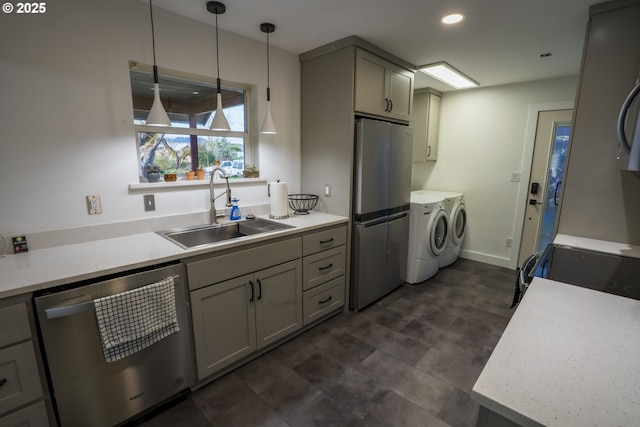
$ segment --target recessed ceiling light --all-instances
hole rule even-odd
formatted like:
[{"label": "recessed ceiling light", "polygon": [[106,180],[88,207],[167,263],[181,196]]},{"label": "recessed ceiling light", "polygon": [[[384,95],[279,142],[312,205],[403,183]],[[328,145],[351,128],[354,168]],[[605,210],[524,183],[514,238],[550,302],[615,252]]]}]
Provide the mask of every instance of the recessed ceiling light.
[{"label": "recessed ceiling light", "polygon": [[443,17],[441,21],[445,24],[449,25],[461,22],[464,18],[464,15],[460,13],[453,13],[455,14],[450,14],[444,17]]}]

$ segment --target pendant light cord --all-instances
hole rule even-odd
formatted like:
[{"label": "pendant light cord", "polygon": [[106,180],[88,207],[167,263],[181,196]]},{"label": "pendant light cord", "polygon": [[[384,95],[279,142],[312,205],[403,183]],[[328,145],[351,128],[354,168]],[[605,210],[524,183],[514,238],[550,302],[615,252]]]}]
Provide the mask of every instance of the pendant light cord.
[{"label": "pendant light cord", "polygon": [[267,84],[268,90],[270,87],[270,62],[269,43],[269,32],[267,32]]},{"label": "pendant light cord", "polygon": [[152,33],[152,43],[153,61],[154,83],[158,83],[159,82],[158,73],[156,62],[155,41],[155,37],[154,24],[153,15],[152,0],[149,0],[150,10],[151,25]]},{"label": "pendant light cord", "polygon": [[221,93],[220,83],[221,83],[220,77],[219,64],[219,45],[218,24],[218,13],[215,14],[216,30],[216,53],[217,75],[217,93]]}]

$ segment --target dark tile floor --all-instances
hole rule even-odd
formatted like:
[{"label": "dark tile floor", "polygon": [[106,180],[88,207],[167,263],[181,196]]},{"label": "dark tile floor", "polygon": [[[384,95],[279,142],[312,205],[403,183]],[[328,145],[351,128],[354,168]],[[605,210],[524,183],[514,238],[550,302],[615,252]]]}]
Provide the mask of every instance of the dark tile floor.
[{"label": "dark tile floor", "polygon": [[405,285],[371,306],[359,312],[342,313],[210,384],[189,394],[181,401],[141,424],[145,427],[163,426],[285,426],[298,427],[321,426],[425,426],[451,427],[475,426],[479,406],[470,399],[470,391],[513,313],[509,308],[516,276],[514,271],[472,261],[460,259],[420,285]]}]

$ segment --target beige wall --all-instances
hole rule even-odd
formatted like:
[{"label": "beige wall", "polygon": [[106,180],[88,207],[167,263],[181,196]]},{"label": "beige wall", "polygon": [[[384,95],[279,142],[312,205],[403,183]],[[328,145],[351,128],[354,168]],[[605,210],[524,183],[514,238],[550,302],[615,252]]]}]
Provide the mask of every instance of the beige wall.
[{"label": "beige wall", "polygon": [[[40,15],[2,15],[0,29],[0,74],[2,81],[0,100],[0,146],[0,232],[8,236],[45,230],[110,223],[208,210],[208,189],[184,191],[160,191],[156,193],[156,212],[145,212],[141,193],[129,194],[128,185],[139,181],[128,67],[129,59],[152,64],[151,38],[148,3],[128,0],[67,0],[48,4],[47,13]],[[300,75],[297,55],[271,47],[272,113],[279,132],[278,136],[260,136],[261,175],[271,180],[280,179],[287,181],[291,192],[299,190]],[[160,67],[202,75],[214,75],[215,69],[214,27],[156,8],[154,12],[157,60]],[[258,123],[262,121],[266,106],[266,47],[264,43],[220,30],[221,79],[257,85]],[[265,183],[255,186],[242,186],[235,194],[244,202],[268,202]],[[87,215],[85,197],[96,193],[102,197],[103,215]],[[263,40],[263,35],[256,26],[256,40]]]},{"label": "beige wall", "polygon": [[[532,152],[525,149],[531,126],[530,120],[531,110],[541,105],[571,105],[576,92],[577,78],[573,77],[461,91],[447,92],[443,94],[437,162],[414,163],[412,186],[414,190],[423,188],[436,190],[457,191],[464,193],[468,216],[468,227],[461,253],[462,257],[512,268],[516,267],[528,177]],[[521,183],[510,182],[511,172],[522,172]],[[514,238],[511,249],[505,246],[507,236]]]}]

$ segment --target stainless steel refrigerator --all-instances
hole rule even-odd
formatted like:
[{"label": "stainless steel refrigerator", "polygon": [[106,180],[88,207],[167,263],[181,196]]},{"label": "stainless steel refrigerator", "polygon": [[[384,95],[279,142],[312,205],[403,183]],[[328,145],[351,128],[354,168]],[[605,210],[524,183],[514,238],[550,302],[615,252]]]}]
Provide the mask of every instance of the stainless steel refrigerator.
[{"label": "stainless steel refrigerator", "polygon": [[352,272],[350,305],[352,309],[360,310],[403,284],[405,280],[408,248],[413,132],[411,127],[370,119],[357,119],[356,124],[353,215],[353,237],[351,271]]}]

